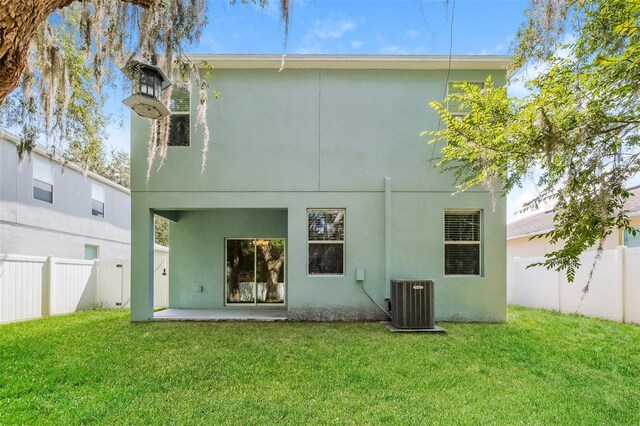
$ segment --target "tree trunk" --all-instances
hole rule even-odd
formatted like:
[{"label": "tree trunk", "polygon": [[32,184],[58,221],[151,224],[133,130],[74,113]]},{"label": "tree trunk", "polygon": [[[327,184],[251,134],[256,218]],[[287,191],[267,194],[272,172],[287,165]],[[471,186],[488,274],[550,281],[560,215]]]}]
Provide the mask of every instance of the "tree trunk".
[{"label": "tree trunk", "polygon": [[268,275],[266,296],[266,300],[279,300],[280,298],[278,291],[278,280],[280,272],[284,262],[284,253],[277,259],[272,258],[271,247],[266,245],[262,245],[261,249],[268,268]]},{"label": "tree trunk", "polygon": [[[44,22],[55,10],[70,5],[75,0],[0,0],[0,106],[9,93],[15,89],[26,66],[30,43],[33,35],[38,26]],[[158,0],[121,0],[126,2],[146,8],[154,4]]]},{"label": "tree trunk", "polygon": [[233,259],[229,267],[230,271],[228,271],[228,279],[227,283],[228,287],[228,302],[239,302],[241,298],[240,296],[239,279],[239,271],[241,252],[242,248],[238,245],[234,245],[231,255]]}]

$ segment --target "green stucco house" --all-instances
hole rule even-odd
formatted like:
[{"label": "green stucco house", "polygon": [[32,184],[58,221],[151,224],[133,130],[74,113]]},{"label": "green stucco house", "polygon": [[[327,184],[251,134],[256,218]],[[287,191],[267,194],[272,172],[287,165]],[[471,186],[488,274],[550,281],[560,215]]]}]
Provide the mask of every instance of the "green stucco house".
[{"label": "green stucco house", "polygon": [[440,146],[429,145],[420,132],[440,126],[438,116],[427,104],[446,95],[448,81],[482,82],[490,74],[495,84],[505,84],[507,56],[287,56],[285,69],[280,72],[281,56],[227,55],[192,55],[194,61],[206,61],[215,68],[210,86],[221,93],[220,100],[210,101],[208,117],[211,134],[206,169],[200,172],[202,134],[195,124],[197,94],[175,89],[169,154],[160,170],[156,166],[146,180],[149,120],[132,116],[132,300],[132,321],[159,319],[153,308],[153,214],[170,218],[169,308],[223,312],[240,307],[257,311],[276,308],[289,320],[384,320],[391,279],[432,279],[435,283],[435,320],[501,322],[506,318],[506,200],[479,189],[454,196],[453,178],[428,162],[438,156]]}]

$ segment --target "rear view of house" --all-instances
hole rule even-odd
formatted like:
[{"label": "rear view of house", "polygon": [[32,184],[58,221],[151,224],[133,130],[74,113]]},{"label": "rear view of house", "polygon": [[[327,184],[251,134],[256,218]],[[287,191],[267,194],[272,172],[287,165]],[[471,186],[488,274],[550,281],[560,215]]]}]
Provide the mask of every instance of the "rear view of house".
[{"label": "rear view of house", "polygon": [[483,82],[489,74],[497,84],[504,84],[507,57],[436,57],[288,56],[284,72],[279,72],[280,56],[229,56],[193,55],[193,62],[206,61],[214,67],[210,86],[222,96],[211,102],[207,118],[211,133],[206,168],[201,172],[202,132],[194,123],[198,94],[174,87],[169,153],[161,168],[154,166],[147,182],[147,144],[150,128],[148,120],[132,116],[132,320],[153,320],[153,214],[170,218],[169,308],[226,310],[239,305],[257,310],[276,306],[291,320],[347,320],[384,319],[391,279],[434,279],[436,320],[504,321],[506,313],[505,278],[505,200],[480,188],[456,196],[453,178],[435,167],[441,146],[428,144],[420,132],[440,127],[438,116],[427,104],[446,95],[448,81]]}]

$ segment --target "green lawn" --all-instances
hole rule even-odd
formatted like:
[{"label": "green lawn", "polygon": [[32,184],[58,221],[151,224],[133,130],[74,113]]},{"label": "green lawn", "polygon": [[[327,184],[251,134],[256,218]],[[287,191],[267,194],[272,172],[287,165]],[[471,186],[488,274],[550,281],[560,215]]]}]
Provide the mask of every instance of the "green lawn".
[{"label": "green lawn", "polygon": [[0,326],[0,424],[373,424],[640,424],[640,327],[533,310],[511,308],[507,325],[443,323],[447,335],[391,333],[378,323],[128,323],[128,311],[95,311]]}]

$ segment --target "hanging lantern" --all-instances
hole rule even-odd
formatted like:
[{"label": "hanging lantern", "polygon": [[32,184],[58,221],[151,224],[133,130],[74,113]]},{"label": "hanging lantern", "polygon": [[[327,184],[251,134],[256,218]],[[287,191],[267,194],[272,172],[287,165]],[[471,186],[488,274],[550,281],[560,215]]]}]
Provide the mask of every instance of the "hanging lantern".
[{"label": "hanging lantern", "polygon": [[122,102],[140,116],[152,119],[157,119],[168,116],[170,112],[166,106],[161,102],[161,92],[172,84],[171,82],[161,69],[155,66],[135,61],[130,61],[124,69],[126,74],[132,79],[133,94]]}]

